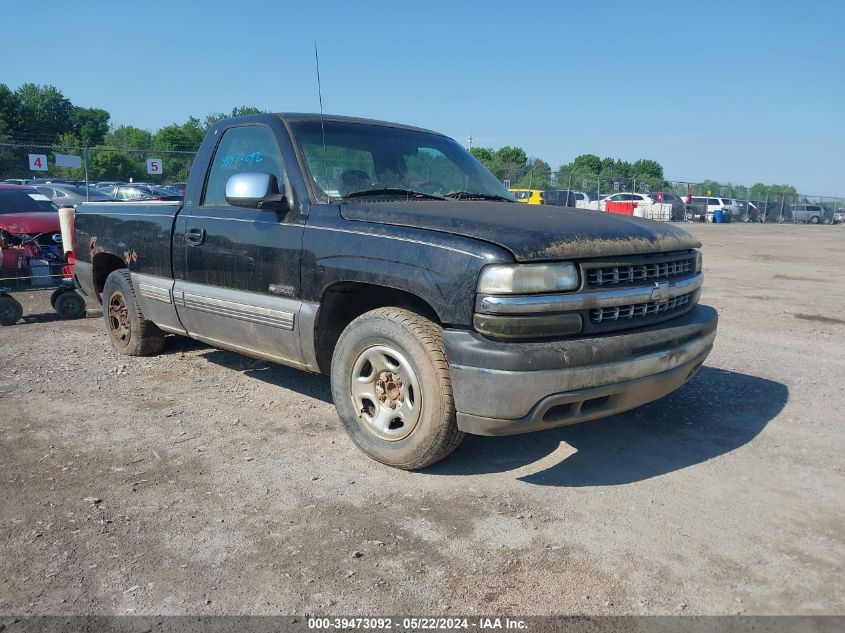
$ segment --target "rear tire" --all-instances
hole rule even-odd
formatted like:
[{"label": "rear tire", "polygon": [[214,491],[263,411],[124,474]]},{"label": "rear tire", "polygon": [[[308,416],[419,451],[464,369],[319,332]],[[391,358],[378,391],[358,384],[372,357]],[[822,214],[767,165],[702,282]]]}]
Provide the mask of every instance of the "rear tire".
[{"label": "rear tire", "polygon": [[120,353],[131,356],[149,356],[160,352],[164,344],[164,334],[154,323],[146,320],[137,300],[129,271],[124,268],[112,272],[105,281],[103,292],[103,316],[114,349]]},{"label": "rear tire", "polygon": [[2,295],[0,298],[0,326],[8,326],[16,324],[20,320],[23,315],[23,309],[21,304],[10,295]]},{"label": "rear tire", "polygon": [[370,457],[384,464],[407,470],[420,469],[442,460],[456,449],[465,435],[458,429],[448,365],[444,350],[441,327],[416,312],[389,306],[367,312],[350,323],[342,333],[333,354],[331,369],[332,396],[340,419],[353,442]]}]

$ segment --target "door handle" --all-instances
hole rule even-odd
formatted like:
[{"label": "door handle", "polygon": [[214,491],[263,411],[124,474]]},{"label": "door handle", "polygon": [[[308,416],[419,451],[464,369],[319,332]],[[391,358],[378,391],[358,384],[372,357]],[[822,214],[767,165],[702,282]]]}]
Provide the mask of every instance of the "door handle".
[{"label": "door handle", "polygon": [[188,244],[193,245],[200,245],[204,242],[206,234],[206,230],[203,228],[195,227],[191,227],[186,230],[185,239]]}]

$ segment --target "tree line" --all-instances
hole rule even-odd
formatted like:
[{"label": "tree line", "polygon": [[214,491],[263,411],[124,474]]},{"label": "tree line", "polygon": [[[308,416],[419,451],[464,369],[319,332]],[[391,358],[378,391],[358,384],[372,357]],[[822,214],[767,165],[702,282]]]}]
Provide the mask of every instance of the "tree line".
[{"label": "tree line", "polygon": [[[173,123],[152,132],[130,125],[112,126],[110,113],[103,109],[75,105],[56,87],[26,83],[14,90],[0,82],[0,144],[16,142],[68,148],[88,148],[90,180],[147,180],[145,159],[157,153],[165,153],[165,178],[170,181],[186,179],[194,156],[208,128],[219,119],[229,116],[261,113],[259,109],[246,106],[237,107],[228,113],[212,113],[201,119],[191,116],[183,123]],[[665,177],[663,166],[655,160],[641,159],[632,162],[585,153],[555,170],[542,158],[530,157],[522,147],[505,146],[498,149],[473,147],[470,152],[502,181],[510,181],[512,187],[541,189],[564,188],[610,191],[617,185],[621,191],[636,185],[639,190],[673,190]],[[794,186],[757,183],[751,189],[705,179],[694,188],[693,194],[748,196],[754,199],[796,193]],[[0,145],[0,177],[28,173],[27,151]],[[80,170],[51,167],[51,175],[77,179],[84,177]]]},{"label": "tree line", "polygon": [[[196,152],[208,128],[219,119],[229,116],[260,113],[258,108],[243,106],[235,108],[230,113],[212,113],[201,119],[191,116],[183,123],[174,123],[152,132],[130,125],[112,126],[110,113],[103,109],[75,105],[55,87],[27,83],[14,90],[0,82],[0,143],[23,143],[61,148],[88,150],[90,180],[149,180],[146,170],[146,158],[162,153],[166,159],[164,178],[168,180],[181,180],[186,178]],[[0,145],[0,168],[4,173],[1,177],[19,177],[28,171],[28,153],[35,150],[13,148]],[[52,167],[52,155],[50,175],[74,179],[84,179],[84,170]]]},{"label": "tree line", "polygon": [[[554,170],[542,158],[530,157],[521,147],[506,146],[496,149],[473,146],[469,151],[502,181],[509,181],[512,188],[565,189],[598,191],[611,194],[613,190],[628,191],[635,187],[640,191],[672,191],[687,194],[686,183],[672,183],[666,179],[663,166],[657,161],[643,158],[632,162],[608,157],[602,158],[593,154],[583,154]],[[757,183],[751,187],[706,179],[698,183],[691,184],[688,189],[693,195],[711,195],[757,199],[798,193],[793,185],[785,185]]]}]

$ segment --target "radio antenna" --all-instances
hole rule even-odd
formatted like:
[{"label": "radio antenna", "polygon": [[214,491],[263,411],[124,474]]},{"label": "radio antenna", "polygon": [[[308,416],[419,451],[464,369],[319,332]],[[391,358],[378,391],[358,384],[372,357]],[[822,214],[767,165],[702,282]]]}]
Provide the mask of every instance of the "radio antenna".
[{"label": "radio antenna", "polygon": [[325,132],[323,116],[323,107],[321,91],[321,86],[317,43],[316,40],[314,45],[315,51],[315,60],[319,102],[320,112],[320,117],[323,147],[324,151],[326,150],[325,137]]}]

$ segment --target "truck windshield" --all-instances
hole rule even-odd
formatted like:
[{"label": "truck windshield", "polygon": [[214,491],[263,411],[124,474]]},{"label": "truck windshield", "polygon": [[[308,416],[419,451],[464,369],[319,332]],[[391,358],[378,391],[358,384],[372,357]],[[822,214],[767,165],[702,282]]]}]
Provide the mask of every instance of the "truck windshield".
[{"label": "truck windshield", "polygon": [[[513,201],[513,197],[496,178],[454,140],[437,134],[379,125],[328,120],[324,122],[325,134],[320,121],[295,122],[290,125],[303,155],[310,178],[320,192],[330,198],[365,198],[369,195],[374,198],[397,198],[420,200],[434,200],[451,194],[462,193],[461,199],[481,199],[485,196]],[[417,192],[430,195],[410,197],[404,192]]]}]

